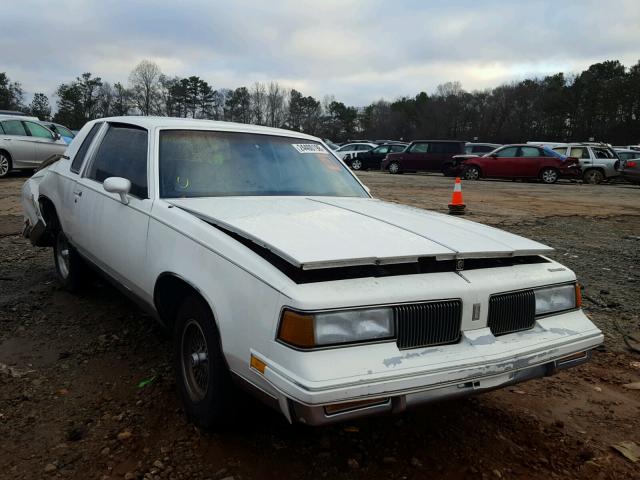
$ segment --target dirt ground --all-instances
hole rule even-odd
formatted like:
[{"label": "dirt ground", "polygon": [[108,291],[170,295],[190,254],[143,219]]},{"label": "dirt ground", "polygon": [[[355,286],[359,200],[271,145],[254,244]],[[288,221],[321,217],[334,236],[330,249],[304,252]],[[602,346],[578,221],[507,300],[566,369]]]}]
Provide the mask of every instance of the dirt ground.
[{"label": "dirt ground", "polygon": [[[176,394],[170,360],[170,343],[159,327],[111,287],[98,281],[79,296],[62,291],[55,281],[51,251],[33,247],[18,235],[22,223],[18,198],[25,176],[0,180],[0,479],[69,478],[88,479],[155,478],[180,479],[322,478],[411,479],[507,479],[562,478],[625,479],[640,478],[640,463],[632,463],[611,447],[627,440],[640,444],[640,390],[629,390],[622,385],[640,381],[640,355],[625,348],[621,332],[640,332],[640,188],[624,185],[587,186],[567,182],[549,186],[533,183],[486,181],[464,183],[463,192],[471,220],[487,223],[555,246],[554,257],[576,271],[584,287],[584,310],[606,334],[605,344],[588,364],[553,376],[471,398],[432,405],[397,416],[379,417],[320,429],[288,424],[275,412],[251,402],[245,420],[233,431],[212,434],[200,431],[186,421]],[[359,175],[377,197],[445,212],[453,181],[436,175],[393,175],[366,172]]]}]

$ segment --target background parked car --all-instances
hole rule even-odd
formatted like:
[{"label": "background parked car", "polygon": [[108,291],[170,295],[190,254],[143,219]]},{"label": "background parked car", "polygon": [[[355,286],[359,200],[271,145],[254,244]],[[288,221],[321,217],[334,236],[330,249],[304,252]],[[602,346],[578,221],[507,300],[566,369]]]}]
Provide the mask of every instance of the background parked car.
[{"label": "background parked car", "polygon": [[573,157],[579,159],[583,174],[583,179],[585,183],[598,184],[604,180],[618,176],[619,160],[615,152],[609,145],[603,144],[579,143],[571,143],[565,146],[558,146],[553,148],[553,150],[563,155]]},{"label": "background parked car", "polygon": [[621,149],[632,150],[640,152],[640,145],[628,145],[626,146],[614,146],[614,149]]},{"label": "background parked car", "polygon": [[581,172],[578,160],[574,158],[567,158],[546,147],[524,144],[522,145],[506,145],[482,157],[476,157],[465,161],[462,172],[465,179],[470,180],[476,180],[482,177],[489,178],[536,178],[545,183],[554,183],[560,178],[580,178]]},{"label": "background parked car", "polygon": [[370,150],[362,152],[358,152],[356,155],[352,155],[350,159],[346,163],[354,170],[361,170],[371,169],[380,170],[382,160],[390,153],[395,153],[404,151],[408,144],[404,143],[389,143],[387,144],[380,145]]},{"label": "background parked car", "polygon": [[479,156],[493,151],[502,146],[501,144],[488,143],[484,143],[466,142],[464,150],[465,150],[465,154],[470,155]]},{"label": "background parked car", "polygon": [[615,149],[616,153],[620,159],[619,176],[624,180],[640,185],[640,151],[628,149]]},{"label": "background parked car", "polygon": [[362,152],[368,151],[376,147],[378,145],[374,143],[348,143],[343,145],[334,152],[338,157],[346,161],[350,159],[354,156]]},{"label": "background parked car", "polygon": [[67,145],[71,143],[75,135],[70,129],[63,125],[56,123],[43,121],[39,121],[40,124],[43,125],[53,132],[58,134]]},{"label": "background parked car", "polygon": [[411,142],[407,148],[402,152],[388,154],[381,164],[382,169],[387,170],[391,173],[416,172],[420,171],[441,172],[447,175],[453,166],[453,156],[464,153],[465,141],[437,140],[420,140]]},{"label": "background parked car", "polygon": [[627,160],[640,159],[640,151],[638,151],[630,149],[625,149],[614,147],[614,150],[616,154],[621,161],[621,162]]},{"label": "background parked car", "polygon": [[65,153],[67,145],[60,136],[42,125],[38,122],[30,120],[25,120],[21,117],[6,117],[0,117],[0,178],[6,176],[12,169],[34,169],[52,155]]},{"label": "background parked car", "polygon": [[460,171],[460,166],[468,159],[486,155],[492,152],[503,145],[498,144],[484,143],[474,143],[468,142],[465,146],[465,154],[457,155],[453,156],[452,161],[451,174],[455,171]]}]

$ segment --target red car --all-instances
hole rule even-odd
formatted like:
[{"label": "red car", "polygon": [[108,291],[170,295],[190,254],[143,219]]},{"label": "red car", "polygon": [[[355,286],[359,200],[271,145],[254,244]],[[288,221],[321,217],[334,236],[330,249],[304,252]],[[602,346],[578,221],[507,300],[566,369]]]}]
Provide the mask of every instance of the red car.
[{"label": "red car", "polygon": [[580,178],[582,172],[578,159],[561,155],[546,147],[540,147],[527,144],[521,145],[507,145],[499,148],[483,156],[469,159],[457,167],[458,172],[467,180],[476,180],[480,178],[508,178],[512,179],[521,178],[530,178],[539,179],[544,183],[553,184],[560,178]]}]

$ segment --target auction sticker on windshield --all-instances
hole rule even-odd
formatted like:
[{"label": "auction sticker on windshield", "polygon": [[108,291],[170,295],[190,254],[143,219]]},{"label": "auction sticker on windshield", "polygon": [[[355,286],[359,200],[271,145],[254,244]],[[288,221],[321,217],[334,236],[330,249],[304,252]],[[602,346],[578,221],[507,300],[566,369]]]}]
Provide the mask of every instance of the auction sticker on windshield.
[{"label": "auction sticker on windshield", "polygon": [[322,153],[327,154],[328,152],[321,145],[317,144],[291,144],[299,153]]}]

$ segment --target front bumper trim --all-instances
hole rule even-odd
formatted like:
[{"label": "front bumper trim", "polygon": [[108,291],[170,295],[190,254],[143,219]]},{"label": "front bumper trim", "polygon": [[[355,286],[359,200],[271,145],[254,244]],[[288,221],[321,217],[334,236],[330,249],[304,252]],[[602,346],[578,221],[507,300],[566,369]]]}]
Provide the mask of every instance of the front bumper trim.
[{"label": "front bumper trim", "polygon": [[580,355],[571,354],[566,361],[562,358],[549,362],[499,374],[469,379],[465,381],[438,385],[415,391],[391,397],[388,402],[353,409],[329,415],[326,411],[324,406],[317,406],[307,405],[291,400],[290,405],[293,418],[299,422],[314,426],[325,425],[370,416],[401,412],[413,407],[439,401],[448,400],[480,393],[516,384],[525,381],[551,375],[562,369],[569,368],[587,362],[591,357],[591,350],[586,350]]}]

